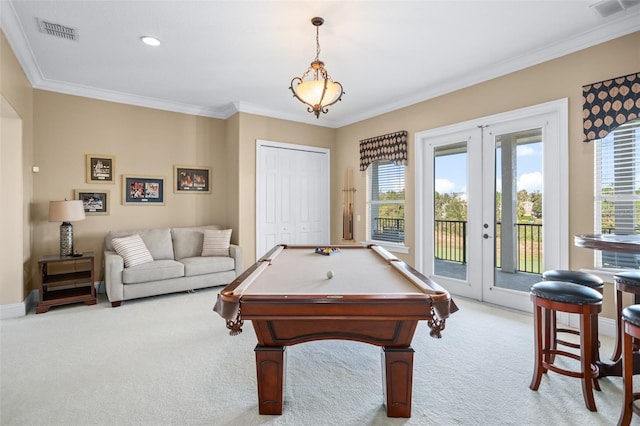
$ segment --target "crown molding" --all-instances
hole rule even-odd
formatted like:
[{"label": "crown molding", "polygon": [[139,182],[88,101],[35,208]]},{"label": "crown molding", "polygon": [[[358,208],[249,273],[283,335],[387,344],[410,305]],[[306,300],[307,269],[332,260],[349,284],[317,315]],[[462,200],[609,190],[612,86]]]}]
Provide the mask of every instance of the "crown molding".
[{"label": "crown molding", "polygon": [[312,115],[293,114],[241,101],[237,101],[220,107],[205,107],[134,95],[91,87],[76,85],[45,79],[33,55],[12,4],[5,0],[1,1],[0,23],[17,58],[32,86],[38,89],[126,104],[181,113],[222,119],[226,119],[238,112],[244,112],[279,119],[333,128],[338,128],[368,119],[406,107],[458,90],[575,52],[640,30],[640,10],[616,19],[607,18],[605,24],[577,35],[567,40],[524,53],[517,57],[491,66],[480,72],[441,82],[411,96],[404,96],[396,101],[358,112],[341,119],[326,117],[322,120],[313,119]]},{"label": "crown molding", "polygon": [[612,19],[603,25],[577,35],[568,40],[558,42],[542,48],[524,53],[517,57],[495,64],[478,73],[440,82],[412,96],[404,97],[400,100],[360,112],[336,123],[336,127],[341,127],[371,118],[422,102],[436,97],[499,77],[597,45],[635,32],[640,31],[640,9],[638,11],[617,19]]}]

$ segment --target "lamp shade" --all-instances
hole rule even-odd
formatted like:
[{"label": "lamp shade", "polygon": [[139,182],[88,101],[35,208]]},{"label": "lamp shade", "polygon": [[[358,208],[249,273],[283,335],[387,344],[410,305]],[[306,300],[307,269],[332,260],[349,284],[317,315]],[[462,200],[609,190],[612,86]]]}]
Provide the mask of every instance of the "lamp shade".
[{"label": "lamp shade", "polygon": [[83,203],[81,200],[67,200],[63,201],[51,201],[49,207],[49,222],[67,222],[83,220],[86,218],[84,210]]}]

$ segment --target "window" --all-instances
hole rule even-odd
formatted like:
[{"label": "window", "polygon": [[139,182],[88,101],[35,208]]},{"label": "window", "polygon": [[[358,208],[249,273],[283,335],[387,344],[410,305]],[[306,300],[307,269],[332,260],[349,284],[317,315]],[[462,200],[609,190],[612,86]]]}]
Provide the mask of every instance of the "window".
[{"label": "window", "polygon": [[370,241],[404,244],[405,226],[404,208],[405,200],[405,166],[396,164],[388,160],[376,160],[370,164],[367,170],[367,237]]},{"label": "window", "polygon": [[[619,127],[604,138],[595,141],[595,205],[596,233],[635,234],[640,234],[640,118]],[[640,255],[609,252],[603,252],[598,255],[597,267],[604,268],[627,269],[640,269]]]}]

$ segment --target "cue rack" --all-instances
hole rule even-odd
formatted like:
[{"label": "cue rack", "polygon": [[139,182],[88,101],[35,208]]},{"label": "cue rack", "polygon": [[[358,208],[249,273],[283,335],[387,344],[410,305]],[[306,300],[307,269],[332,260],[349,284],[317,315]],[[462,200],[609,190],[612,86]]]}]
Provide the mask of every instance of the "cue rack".
[{"label": "cue rack", "polygon": [[345,172],[343,190],[343,235],[342,239],[345,241],[354,241],[353,232],[353,210],[354,194],[356,190],[353,186],[353,168],[347,168]]}]

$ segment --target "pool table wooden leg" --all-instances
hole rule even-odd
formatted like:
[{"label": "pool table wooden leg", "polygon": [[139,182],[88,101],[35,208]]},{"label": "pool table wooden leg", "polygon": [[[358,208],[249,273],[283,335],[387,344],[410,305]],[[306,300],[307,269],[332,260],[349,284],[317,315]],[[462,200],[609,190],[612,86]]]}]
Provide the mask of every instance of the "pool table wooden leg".
[{"label": "pool table wooden leg", "polygon": [[400,348],[391,347],[383,347],[384,359],[384,372],[383,377],[385,381],[385,389],[387,412],[387,417],[402,417],[407,418],[411,416],[412,391],[413,357],[414,351],[411,347]]},{"label": "pool table wooden leg", "polygon": [[265,415],[278,415],[282,414],[283,400],[284,371],[284,359],[285,349],[283,346],[271,347],[257,345],[254,350],[256,355],[257,382],[258,392],[259,413]]}]

